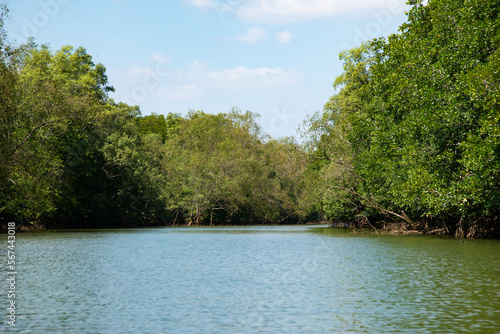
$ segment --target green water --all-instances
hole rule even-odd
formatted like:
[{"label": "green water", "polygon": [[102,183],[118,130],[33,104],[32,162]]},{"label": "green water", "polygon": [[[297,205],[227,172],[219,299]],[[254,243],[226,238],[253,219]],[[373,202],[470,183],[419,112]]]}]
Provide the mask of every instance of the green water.
[{"label": "green water", "polygon": [[[26,333],[354,333],[500,333],[500,241],[460,240],[417,236],[350,235],[341,230],[319,227],[291,226],[266,227],[170,228],[46,232],[16,235],[17,272],[16,293],[17,316],[15,331],[7,325],[7,316],[1,321],[0,331]],[[6,280],[2,279],[2,304],[7,308]],[[4,234],[1,248],[2,255],[7,253],[7,238]]]}]

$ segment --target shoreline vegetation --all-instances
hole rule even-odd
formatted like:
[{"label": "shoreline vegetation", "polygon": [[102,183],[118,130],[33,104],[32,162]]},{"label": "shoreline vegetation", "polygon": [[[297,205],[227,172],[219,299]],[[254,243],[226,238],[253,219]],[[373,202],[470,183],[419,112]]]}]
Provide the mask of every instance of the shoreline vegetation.
[{"label": "shoreline vegetation", "polygon": [[0,5],[0,230],[7,230],[7,222],[15,222],[20,230],[66,228],[108,228],[113,227],[286,224],[327,221],[329,225],[368,229],[377,233],[442,234],[463,238],[500,238],[500,0],[431,0],[427,2],[412,0],[407,22],[400,27],[399,33],[370,41],[340,54],[344,72],[334,80],[335,93],[326,103],[323,110],[307,117],[301,128],[302,142],[292,138],[271,138],[260,130],[257,113],[235,109],[215,115],[192,109],[188,114],[141,115],[140,108],[115,101],[107,95],[115,89],[108,82],[105,65],[95,63],[83,47],[66,46],[55,52],[31,39],[23,46],[11,43],[3,24],[8,15],[7,5]]},{"label": "shoreline vegetation", "polygon": [[[179,225],[148,225],[140,226],[136,224],[116,226],[110,226],[103,224],[95,224],[88,226],[75,226],[69,227],[64,225],[58,228],[53,226],[48,229],[46,225],[38,224],[21,224],[16,227],[17,232],[22,232],[27,233],[34,232],[64,230],[64,231],[73,230],[90,230],[88,229],[106,230],[120,228],[149,228],[164,227],[168,228],[181,227],[192,228],[201,227],[228,227],[261,226],[291,226],[295,225],[300,226],[322,226],[326,228],[334,228],[344,230],[353,235],[364,234],[401,235],[417,235],[452,236],[446,226],[440,228],[428,229],[425,225],[413,226],[407,226],[397,223],[383,223],[381,227],[377,228],[372,225],[362,224],[354,222],[311,221],[313,222],[303,222],[295,224],[275,224],[271,223],[263,224],[255,224],[249,225],[245,224],[233,225],[193,225],[189,226],[185,224]],[[7,231],[0,230],[1,233],[6,233]]]}]

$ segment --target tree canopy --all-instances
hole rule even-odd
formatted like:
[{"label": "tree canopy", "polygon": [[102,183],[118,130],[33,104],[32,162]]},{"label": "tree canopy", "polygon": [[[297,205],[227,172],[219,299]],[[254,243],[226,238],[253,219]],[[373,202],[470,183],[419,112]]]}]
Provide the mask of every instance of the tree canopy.
[{"label": "tree canopy", "polygon": [[107,94],[114,90],[107,78],[105,65],[95,63],[83,47],[66,46],[56,51],[30,40],[25,45],[13,46],[3,25],[9,11],[4,4],[0,8],[0,220],[47,227],[87,227],[186,224],[238,224],[303,222],[316,219],[347,223],[378,229],[388,224],[430,232],[441,231],[463,237],[495,235],[500,229],[500,52],[500,1],[496,0],[412,0],[407,22],[400,27],[399,33],[370,41],[340,54],[344,72],[334,80],[335,93],[324,106],[324,110],[307,118],[302,129],[304,140],[300,144],[291,138],[273,139],[260,132],[257,113],[235,109],[217,115],[192,110],[187,114],[141,115],[140,107],[113,101]]},{"label": "tree canopy", "polygon": [[431,0],[425,5],[420,1],[414,1],[406,23],[400,27],[400,33],[372,41],[341,54],[344,65],[344,73],[336,79],[335,84],[340,90],[325,106],[324,113],[316,115],[309,123],[315,156],[328,158],[329,163],[322,167],[320,176],[326,183],[324,199],[325,213],[332,218],[356,217],[365,221],[378,221],[382,215],[414,227],[425,225],[455,231],[457,236],[486,234],[497,227],[500,201],[499,77],[500,3],[496,1],[472,1]]}]

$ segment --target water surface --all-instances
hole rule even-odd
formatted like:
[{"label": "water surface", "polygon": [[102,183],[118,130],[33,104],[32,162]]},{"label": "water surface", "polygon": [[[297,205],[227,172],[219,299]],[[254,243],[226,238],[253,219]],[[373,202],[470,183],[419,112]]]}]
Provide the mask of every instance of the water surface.
[{"label": "water surface", "polygon": [[[351,235],[342,230],[323,227],[297,226],[252,227],[123,229],[119,230],[53,231],[17,235],[17,332],[24,333],[334,333],[461,333],[465,332],[500,333],[500,241],[447,239],[417,236]],[[4,240],[1,251],[5,254],[7,244]],[[6,329],[5,317],[0,329]]]}]

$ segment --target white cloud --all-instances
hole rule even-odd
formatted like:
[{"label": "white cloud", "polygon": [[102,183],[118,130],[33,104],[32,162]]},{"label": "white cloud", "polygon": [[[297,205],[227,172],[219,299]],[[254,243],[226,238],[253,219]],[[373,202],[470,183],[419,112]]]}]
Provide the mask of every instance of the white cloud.
[{"label": "white cloud", "polygon": [[228,12],[234,13],[241,5],[243,2],[243,0],[182,0],[183,5],[192,6],[203,8],[213,9],[221,15]]},{"label": "white cloud", "polygon": [[247,29],[246,33],[243,35],[236,35],[235,38],[238,41],[243,43],[254,44],[261,41],[266,39],[267,37],[267,31],[264,29],[260,27],[252,27]]},{"label": "white cloud", "polygon": [[215,5],[213,1],[211,0],[182,0],[183,4],[190,6],[200,7],[204,7],[215,8]]},{"label": "white cloud", "polygon": [[241,66],[230,69],[225,69],[217,71],[210,71],[207,73],[207,77],[212,86],[217,87],[255,89],[263,89],[273,87],[294,85],[300,79],[301,75],[299,71],[293,70],[285,70],[281,68],[275,68],[273,69],[264,67],[253,69]]},{"label": "white cloud", "polygon": [[164,64],[168,62],[170,62],[170,58],[169,58],[165,56],[160,52],[156,52],[158,53],[151,54],[150,57],[153,61],[157,63]]},{"label": "white cloud", "polygon": [[277,34],[276,37],[279,43],[283,44],[287,44],[290,43],[291,39],[293,38],[293,34],[288,30],[282,32]]},{"label": "white cloud", "polygon": [[165,98],[173,100],[188,100],[196,98],[202,96],[203,94],[202,90],[196,85],[192,84],[185,84],[187,85],[182,85],[170,87],[162,87],[157,90],[153,95],[153,97],[158,98]]},{"label": "white cloud", "polygon": [[195,72],[202,71],[208,68],[210,63],[197,60],[195,60],[187,65],[187,68],[191,71]]},{"label": "white cloud", "polygon": [[223,69],[211,69],[208,62],[196,60],[178,69],[167,69],[164,63],[170,59],[159,53],[154,53],[145,63],[130,66],[126,69],[110,69],[108,73],[110,80],[114,84],[116,91],[112,96],[115,100],[124,102],[133,105],[142,105],[150,101],[187,100],[193,100],[215,92],[260,90],[271,89],[277,89],[291,86],[298,82],[302,76],[299,71],[280,68],[270,68],[266,67],[252,68],[241,66]]},{"label": "white cloud", "polygon": [[353,15],[359,13],[365,14],[374,11],[386,11],[393,15],[401,14],[409,8],[405,5],[406,0],[295,0],[245,0],[247,1],[235,0],[231,1],[227,0],[183,0],[183,3],[187,5],[212,9],[219,12],[231,12],[235,13],[243,20],[247,22],[258,23],[283,23],[298,22],[323,18],[336,17],[348,14]]},{"label": "white cloud", "polygon": [[202,91],[206,91],[216,89],[252,89],[256,90],[268,88],[293,85],[301,79],[301,73],[296,70],[288,70],[280,68],[270,68],[266,67],[252,68],[241,66],[234,68],[221,69],[219,70],[210,69],[209,63],[196,60],[184,66],[185,68],[177,70],[173,76],[175,81],[183,85],[196,84]]},{"label": "white cloud", "polygon": [[406,0],[294,0],[189,0],[182,0],[184,5],[191,6],[213,10],[220,14],[229,12],[234,13],[241,19],[246,22],[257,23],[282,23],[301,22],[311,20],[334,17],[345,15],[365,15],[374,11],[382,11],[389,12],[390,15],[399,15],[409,8],[406,4]]}]

